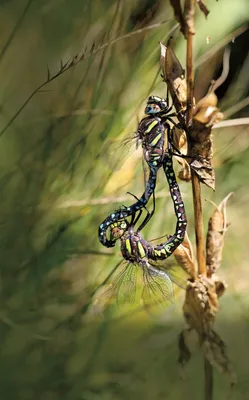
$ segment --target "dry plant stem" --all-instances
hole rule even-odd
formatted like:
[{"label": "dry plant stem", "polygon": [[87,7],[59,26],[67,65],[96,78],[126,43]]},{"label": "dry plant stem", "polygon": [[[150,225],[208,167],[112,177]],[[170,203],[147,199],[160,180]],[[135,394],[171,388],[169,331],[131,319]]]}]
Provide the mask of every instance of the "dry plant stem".
[{"label": "dry plant stem", "polygon": [[[187,78],[187,128],[191,127],[193,112],[194,81],[193,56],[193,48],[194,22],[195,0],[186,0],[185,4],[186,16],[186,22],[187,54],[186,60]],[[197,254],[198,270],[198,274],[206,276],[205,244],[202,210],[200,183],[198,177],[194,171],[192,171],[192,183],[193,201],[195,221],[196,248]],[[212,400],[213,396],[213,374],[212,367],[207,359],[204,359],[205,387],[205,400]]]},{"label": "dry plant stem", "polygon": [[214,397],[212,395],[213,393],[213,371],[212,367],[207,359],[205,357],[204,362],[205,380],[205,400],[210,400]]},{"label": "dry plant stem", "polygon": [[196,247],[197,254],[198,270],[198,274],[206,276],[206,272],[205,251],[205,240],[203,222],[202,210],[201,195],[201,189],[199,179],[196,173],[192,170],[192,185],[193,201],[194,209],[195,225]]},{"label": "dry plant stem", "polygon": [[[195,0],[186,0],[186,18],[187,40],[187,58],[186,62],[187,70],[187,127],[191,126],[193,111],[194,80],[193,55],[193,36],[195,32],[194,29],[194,20]],[[198,272],[199,274],[206,275],[205,250],[205,241],[204,232],[202,211],[201,196],[201,192],[200,183],[197,175],[192,170],[192,186],[193,198],[195,221],[196,248],[197,250]]]},{"label": "dry plant stem", "polygon": [[194,84],[194,80],[193,57],[193,45],[194,25],[194,8],[195,0],[186,0],[186,27],[187,33],[186,31],[187,41],[187,58],[186,62],[187,76],[187,127],[191,123],[193,114],[193,106]]}]

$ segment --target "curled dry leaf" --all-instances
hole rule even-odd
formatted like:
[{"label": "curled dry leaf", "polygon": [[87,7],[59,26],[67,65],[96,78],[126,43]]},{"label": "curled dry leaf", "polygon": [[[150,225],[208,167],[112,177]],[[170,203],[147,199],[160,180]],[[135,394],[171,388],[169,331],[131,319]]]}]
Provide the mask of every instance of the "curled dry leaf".
[{"label": "curled dry leaf", "polygon": [[219,206],[215,208],[212,215],[209,220],[208,227],[207,237],[206,242],[206,259],[207,271],[209,277],[220,267],[222,259],[222,253],[224,242],[224,238],[227,227],[226,205],[228,200],[233,194],[232,192],[227,195],[219,205]]},{"label": "curled dry leaf", "polygon": [[[206,158],[202,158],[199,154],[198,156],[198,160],[196,159],[192,162],[190,164],[191,169],[195,171],[199,178],[201,182],[205,184],[212,189],[215,190],[215,175],[214,170],[211,164],[211,157]],[[197,151],[198,147],[196,144],[196,149]]]},{"label": "curled dry leaf", "polygon": [[210,363],[214,367],[221,373],[229,375],[231,385],[235,385],[237,381],[237,377],[232,364],[229,359],[227,352],[227,346],[217,333],[212,329],[204,339],[202,343],[202,349],[204,353],[205,357]]},{"label": "curled dry leaf", "polygon": [[215,190],[215,176],[211,161],[212,161],[213,149],[212,137],[211,130],[212,126],[223,118],[222,114],[216,106],[218,101],[216,95],[212,92],[210,92],[196,104],[194,111],[193,119],[191,127],[189,130],[189,155],[195,160],[190,163],[191,168],[195,171],[201,181],[209,187]]},{"label": "curled dry leaf", "polygon": [[217,297],[215,284],[212,279],[207,278],[201,275],[195,282],[188,282],[188,286],[186,292],[185,302],[183,308],[184,316],[189,327],[196,330],[199,335],[201,336],[209,331],[212,326],[214,322],[215,316],[218,311],[218,297]]},{"label": "curled dry leaf", "polygon": [[219,308],[218,297],[224,292],[226,285],[217,277],[214,275],[210,278],[199,276],[195,282],[188,282],[185,301],[183,308],[184,316],[188,326],[188,330],[182,332],[179,338],[179,345],[180,355],[179,360],[183,366],[189,359],[191,355],[189,346],[187,343],[186,333],[194,330],[198,335],[199,339],[199,343],[206,359],[220,372],[229,374],[231,383],[233,385],[236,381],[236,376],[231,363],[228,358],[226,345],[219,336],[213,329],[215,318]]},{"label": "curled dry leaf", "polygon": [[189,333],[187,332],[190,330],[185,330],[180,333],[178,341],[179,355],[178,362],[183,366],[187,363],[191,357],[191,353],[187,344],[186,341],[185,335]]},{"label": "curled dry leaf", "polygon": [[194,118],[195,120],[200,122],[206,126],[206,127],[210,127],[219,122],[223,119],[223,114],[218,110],[217,105],[218,100],[214,92],[210,92],[205,96],[201,99],[200,99],[196,105],[194,112]]},{"label": "curled dry leaf", "polygon": [[161,54],[160,61],[162,69],[162,76],[164,80],[167,84],[168,89],[171,95],[173,103],[178,114],[178,117],[183,126],[185,125],[185,116],[187,96],[187,89],[185,76],[185,72],[181,65],[172,48],[169,41],[167,44],[167,47],[160,43],[161,50]]},{"label": "curled dry leaf", "polygon": [[196,0],[199,7],[202,12],[204,13],[205,17],[207,17],[210,12],[206,6],[202,1],[203,0]]},{"label": "curled dry leaf", "polygon": [[186,232],[184,240],[180,246],[178,246],[174,253],[175,258],[179,266],[183,269],[190,275],[193,280],[196,278],[195,265],[194,261],[192,245],[187,234]]},{"label": "curled dry leaf", "polygon": [[185,20],[184,17],[181,5],[181,1],[179,0],[170,0],[170,3],[173,9],[174,9],[174,13],[176,21],[179,22],[180,26],[180,29],[185,38],[186,38]]}]

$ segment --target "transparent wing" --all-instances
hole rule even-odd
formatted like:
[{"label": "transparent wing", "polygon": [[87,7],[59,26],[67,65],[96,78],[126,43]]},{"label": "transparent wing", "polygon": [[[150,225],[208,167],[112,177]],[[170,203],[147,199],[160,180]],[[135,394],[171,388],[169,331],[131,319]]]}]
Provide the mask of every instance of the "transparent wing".
[{"label": "transparent wing", "polygon": [[[104,280],[93,292],[89,303],[90,307],[90,314],[98,314],[103,313],[104,310],[116,300],[116,290],[118,281],[122,276],[125,272],[127,264],[126,260],[123,260],[117,264],[108,275]],[[111,283],[107,283],[111,280],[109,279],[113,279]]]},{"label": "transparent wing", "polygon": [[[137,149],[135,136],[121,140],[116,139],[112,140],[107,140],[103,145],[100,153],[100,157],[106,167],[107,165],[111,171],[118,171],[123,165],[128,157],[132,156],[136,151]],[[137,151],[141,154],[141,150],[141,149]]]},{"label": "transparent wing", "polygon": [[137,271],[137,267],[131,263],[130,263],[126,265],[126,269],[125,270],[122,274],[122,276],[118,277],[118,281],[116,283],[116,298],[118,307],[119,307],[125,304],[131,305],[135,302],[136,290]]},{"label": "transparent wing", "polygon": [[[123,260],[116,271],[118,272],[112,281],[108,286],[102,284],[99,289],[96,291],[96,295],[93,302],[93,307],[92,314],[96,314],[103,313],[110,305],[115,304],[119,308],[133,304],[135,300],[136,290],[136,273],[137,269],[134,265],[130,263],[128,264],[126,260]],[[106,278],[105,282],[108,280]]]},{"label": "transparent wing", "polygon": [[143,280],[144,286],[142,292],[142,300],[144,305],[147,310],[152,306],[159,306],[163,308],[167,307],[170,303],[174,302],[174,294],[173,285],[171,280],[167,272],[158,270],[149,264],[146,265],[148,266],[143,268]]},{"label": "transparent wing", "polygon": [[187,283],[187,282],[191,277],[188,273],[175,263],[175,259],[173,263],[172,260],[159,260],[161,261],[153,262],[155,261],[150,261],[150,263],[154,268],[167,273],[170,278],[172,282],[182,289],[186,289]]}]

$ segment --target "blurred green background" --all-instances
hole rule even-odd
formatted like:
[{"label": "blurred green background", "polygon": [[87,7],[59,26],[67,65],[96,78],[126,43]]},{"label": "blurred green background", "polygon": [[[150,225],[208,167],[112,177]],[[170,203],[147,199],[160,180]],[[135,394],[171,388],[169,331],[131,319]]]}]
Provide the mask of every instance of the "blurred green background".
[{"label": "blurred green background", "polygon": [[[142,117],[146,98],[150,93],[165,96],[165,85],[160,78],[158,41],[166,42],[176,24],[168,0],[153,0],[56,0],[0,0],[0,132],[34,89],[46,80],[48,66],[52,75],[60,69],[60,58],[64,62],[87,46],[89,52],[93,44],[109,43],[117,38],[122,38],[84,60],[37,93],[0,138],[0,179],[1,191],[0,224],[1,306],[0,311],[1,333],[1,393],[4,400],[41,400],[187,399],[203,399],[203,359],[197,351],[186,368],[184,380],[179,378],[177,338],[184,325],[181,309],[185,293],[176,294],[176,302],[159,322],[140,311],[113,318],[83,315],[82,308],[89,300],[92,292],[105,278],[120,259],[120,249],[106,249],[98,243],[97,228],[103,219],[122,204],[131,204],[133,199],[125,193],[129,190],[139,196],[143,190],[143,176],[140,151],[130,151],[128,146],[116,146],[116,142],[133,135],[138,119]],[[226,235],[221,275],[228,282],[228,289],[221,301],[221,309],[217,321],[217,330],[229,347],[229,353],[238,375],[238,383],[233,395],[236,400],[249,400],[248,361],[249,310],[248,279],[249,132],[246,124],[214,130],[214,164],[216,168],[216,193],[203,187],[203,198],[219,203],[231,190],[236,194],[228,202],[228,219],[231,225]],[[211,12],[207,20],[197,9],[195,45],[196,82],[195,87],[197,100],[206,93],[211,79],[220,75],[224,46],[233,39],[229,75],[225,84],[218,91],[220,109],[230,118],[248,117],[249,90],[248,23],[248,0],[210,0],[207,4]],[[157,192],[157,212],[144,231],[144,235],[148,240],[172,232],[175,221],[164,177],[160,171]],[[180,183],[189,219],[188,232],[194,243],[192,201],[190,184]],[[227,399],[230,390],[228,378],[215,372],[215,399]],[[177,29],[174,33],[174,48],[184,66],[185,42]],[[212,203],[204,202],[205,227],[213,209]],[[138,33],[121,37],[141,29]]]}]

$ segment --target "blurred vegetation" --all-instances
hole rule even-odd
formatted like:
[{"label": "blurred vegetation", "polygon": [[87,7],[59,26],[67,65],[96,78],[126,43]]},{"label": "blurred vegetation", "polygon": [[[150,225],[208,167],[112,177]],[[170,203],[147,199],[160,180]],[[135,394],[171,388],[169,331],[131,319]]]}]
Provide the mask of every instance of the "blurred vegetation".
[{"label": "blurred vegetation", "polygon": [[[186,369],[186,380],[179,381],[177,361],[177,336],[184,326],[181,311],[183,293],[177,296],[176,303],[160,322],[153,321],[142,311],[114,319],[86,318],[82,313],[83,306],[88,302],[92,292],[105,278],[120,259],[119,249],[104,249],[98,242],[97,229],[100,222],[121,204],[117,199],[129,190],[138,195],[143,191],[141,153],[135,152],[124,158],[117,159],[120,168],[112,169],[110,141],[130,137],[136,128],[137,119],[142,117],[146,97],[150,94],[165,95],[165,87],[160,78],[158,41],[166,41],[176,24],[168,1],[136,0],[73,0],[20,0],[0,1],[0,77],[0,131],[38,85],[46,80],[48,65],[52,75],[60,69],[60,59],[66,61],[87,46],[90,51],[93,43],[106,43],[138,30],[142,30],[100,50],[39,91],[0,138],[0,171],[1,193],[0,225],[1,305],[1,391],[4,400],[35,400],[160,399],[200,399],[202,395],[203,371],[202,358],[197,353]],[[221,274],[230,286],[222,299],[222,308],[217,321],[217,329],[226,341],[238,375],[238,382],[233,399],[249,399],[247,338],[249,334],[248,309],[248,228],[249,130],[245,125],[214,130],[216,181],[216,193],[203,187],[203,197],[218,203],[230,190],[236,194],[228,203],[228,216],[231,226],[227,232]],[[221,110],[233,118],[248,117],[248,105],[240,108],[238,104],[249,96],[248,53],[248,0],[209,0],[208,5],[210,11],[207,21],[201,13],[197,12],[195,44],[196,76],[196,99],[205,94],[212,78],[219,76],[225,44],[233,38],[229,78],[218,91]],[[167,193],[157,199],[157,213],[143,233],[149,239],[172,232],[174,218],[163,175],[160,171],[157,191]],[[193,219],[190,184],[181,183],[189,221],[189,235],[193,239]],[[227,399],[229,387],[226,377],[215,374],[215,399]],[[174,31],[176,53],[184,64],[185,42],[178,31]],[[207,201],[204,205],[205,224],[214,208]],[[133,200],[128,195],[123,202],[130,204]],[[146,29],[152,24],[159,24],[152,29]],[[239,109],[234,113],[232,108],[235,104]],[[128,151],[125,146],[119,153]]]}]

